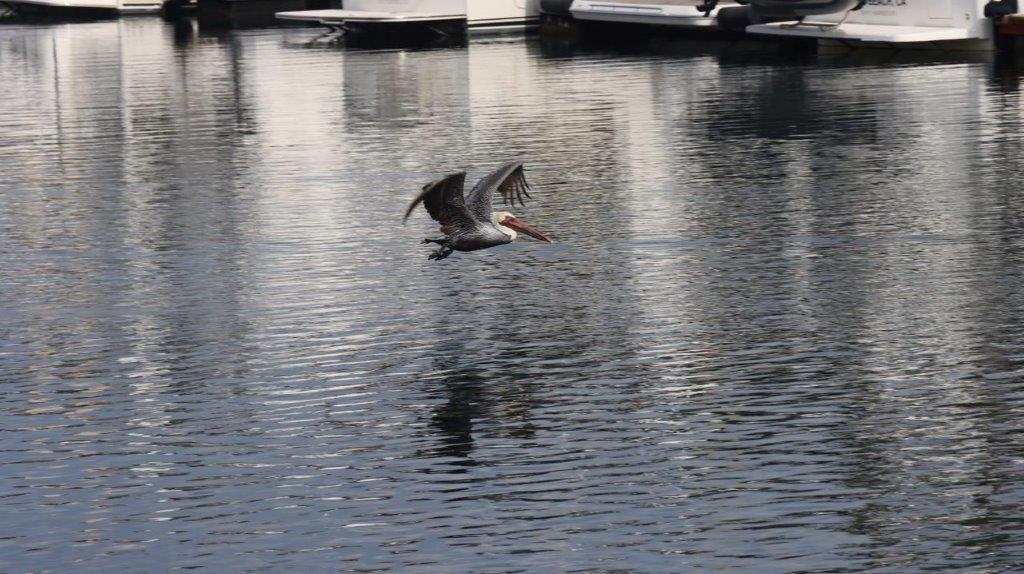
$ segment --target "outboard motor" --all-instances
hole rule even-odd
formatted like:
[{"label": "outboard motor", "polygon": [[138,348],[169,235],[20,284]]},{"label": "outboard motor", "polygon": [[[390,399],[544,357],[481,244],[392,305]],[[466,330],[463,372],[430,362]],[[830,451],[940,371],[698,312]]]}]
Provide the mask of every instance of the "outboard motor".
[{"label": "outboard motor", "polygon": [[992,20],[995,26],[996,33],[994,39],[997,50],[1003,53],[1008,53],[1012,54],[1015,50],[1016,42],[1016,36],[1006,33],[1001,28],[1005,17],[1019,13],[1018,0],[991,0],[984,6],[984,16]]},{"label": "outboard motor", "polygon": [[806,16],[836,13],[857,9],[864,4],[864,0],[749,0],[759,16],[773,18],[787,18],[800,19]]},{"label": "outboard motor", "polygon": [[708,17],[713,10],[717,7],[718,0],[703,0],[702,4],[696,6],[696,10],[703,13],[705,17]]},{"label": "outboard motor", "polygon": [[570,8],[573,0],[540,0],[540,11],[545,14],[560,16],[571,16]]},{"label": "outboard motor", "polygon": [[[721,29],[732,32],[742,32],[749,26],[763,22],[757,16],[752,6],[731,6],[721,8],[717,14],[716,19],[716,23]],[[739,2],[742,4],[747,2]]]},{"label": "outboard motor", "polygon": [[998,23],[1005,16],[1018,13],[1018,0],[991,0],[984,6],[984,13],[985,17],[990,18]]}]

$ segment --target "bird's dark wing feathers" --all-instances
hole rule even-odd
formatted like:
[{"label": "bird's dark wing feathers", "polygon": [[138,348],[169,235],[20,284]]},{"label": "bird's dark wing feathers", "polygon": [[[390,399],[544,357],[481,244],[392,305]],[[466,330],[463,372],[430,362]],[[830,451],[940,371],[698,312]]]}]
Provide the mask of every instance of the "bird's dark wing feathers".
[{"label": "bird's dark wing feathers", "polygon": [[473,216],[467,208],[463,194],[466,172],[459,172],[447,176],[442,179],[425,185],[421,194],[411,202],[403,218],[403,222],[409,217],[418,205],[422,203],[432,218],[441,224],[443,231],[449,235],[474,228],[476,225]]},{"label": "bird's dark wing feathers", "polygon": [[524,175],[523,162],[517,161],[506,164],[479,181],[470,192],[466,199],[466,204],[475,217],[483,221],[490,221],[493,209],[492,202],[494,192],[498,191],[501,195],[503,202],[514,207],[517,200],[521,205],[525,205],[524,197],[531,198],[528,192],[529,188]]}]

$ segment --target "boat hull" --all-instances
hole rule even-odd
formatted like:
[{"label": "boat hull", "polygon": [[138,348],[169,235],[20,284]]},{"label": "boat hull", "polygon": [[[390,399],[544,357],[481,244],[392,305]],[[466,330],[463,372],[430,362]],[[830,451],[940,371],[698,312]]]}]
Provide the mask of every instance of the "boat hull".
[{"label": "boat hull", "polygon": [[5,3],[15,8],[20,14],[72,19],[77,18],[89,19],[98,18],[111,18],[123,15],[138,14],[151,14],[160,12],[162,5],[161,1],[129,2],[124,2],[113,0],[5,0]]},{"label": "boat hull", "polygon": [[393,32],[396,37],[411,34],[419,36],[421,32],[432,33],[443,36],[458,33],[496,33],[522,30],[539,26],[539,0],[504,0],[500,2],[492,0],[402,0],[383,2],[379,0],[346,0],[342,10],[307,10],[276,13],[277,19],[312,22],[331,27],[342,28],[355,34],[383,36]]},{"label": "boat hull", "polygon": [[[859,10],[853,11],[843,10],[798,21],[763,23],[747,27],[747,33],[781,37],[791,37],[817,39],[822,43],[849,46],[882,47],[897,47],[907,49],[975,50],[980,49],[992,50],[995,46],[992,21],[985,16],[985,0],[947,0],[943,2],[932,0],[902,0],[898,3],[869,3]],[[752,0],[755,10],[760,10],[764,4],[778,4],[764,0]]]},{"label": "boat hull", "polygon": [[574,19],[584,21],[665,26],[696,29],[716,29],[720,27],[718,17],[721,10],[735,10],[741,5],[730,1],[719,2],[713,9],[705,11],[697,9],[703,4],[703,0],[575,0],[571,7],[571,13]]}]

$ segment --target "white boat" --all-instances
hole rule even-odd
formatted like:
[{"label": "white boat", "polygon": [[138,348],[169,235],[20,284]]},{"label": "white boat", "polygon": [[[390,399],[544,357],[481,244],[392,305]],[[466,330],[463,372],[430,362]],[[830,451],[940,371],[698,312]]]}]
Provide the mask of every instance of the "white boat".
[{"label": "white boat", "polygon": [[751,8],[758,17],[789,18],[788,21],[755,24],[746,28],[748,33],[774,36],[812,38],[845,44],[914,47],[934,47],[964,49],[992,49],[994,30],[992,19],[987,17],[986,6],[1001,5],[1007,9],[1006,13],[1018,13],[1017,5],[998,1],[969,0],[751,0]]},{"label": "white boat", "polygon": [[487,31],[494,32],[520,30],[539,25],[539,0],[343,0],[344,9],[292,11],[275,13],[278,19],[316,22],[327,26],[348,29],[370,26],[413,24],[430,27],[440,31],[447,30],[452,25],[473,32]]},{"label": "white boat", "polygon": [[155,13],[161,10],[163,0],[4,0],[4,4],[8,5],[18,12],[33,12],[74,16],[105,15],[132,14],[137,13]]},{"label": "white boat", "polygon": [[718,26],[717,18],[720,9],[739,6],[737,2],[729,1],[718,2],[706,0],[574,0],[570,8],[573,18],[578,20],[670,26],[689,28],[713,28]]}]

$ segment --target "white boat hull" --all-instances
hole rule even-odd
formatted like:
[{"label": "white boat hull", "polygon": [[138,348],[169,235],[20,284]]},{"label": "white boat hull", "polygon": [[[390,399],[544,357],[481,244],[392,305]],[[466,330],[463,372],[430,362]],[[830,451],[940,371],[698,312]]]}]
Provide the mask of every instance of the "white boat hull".
[{"label": "white boat hull", "polygon": [[144,0],[5,0],[5,3],[15,6],[21,6],[44,9],[59,10],[71,13],[78,11],[108,11],[112,13],[130,14],[139,13],[156,13],[160,11],[162,6],[162,1]]},{"label": "white boat hull", "polygon": [[707,14],[696,9],[698,5],[703,4],[703,0],[575,0],[570,8],[571,15],[577,20],[669,26],[688,28],[717,28],[716,17],[720,8],[738,6],[732,2],[720,2],[718,7]]},{"label": "white boat hull", "polygon": [[406,24],[415,23],[419,24],[462,22],[469,31],[496,31],[538,26],[539,20],[539,0],[345,0],[343,10],[312,10],[280,12],[275,15],[279,19],[317,22],[328,26]]},{"label": "white boat hull", "polygon": [[902,0],[898,2],[871,2],[860,10],[810,17],[802,22],[777,22],[746,27],[748,33],[773,36],[813,38],[850,45],[877,45],[886,46],[960,48],[972,49],[992,46],[993,24],[984,14],[985,0]]}]

